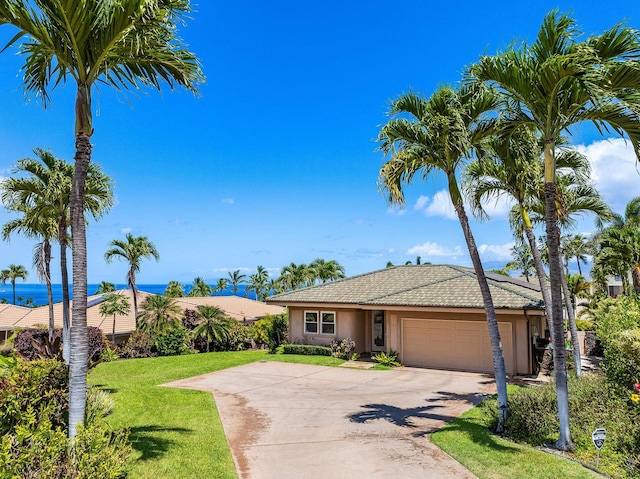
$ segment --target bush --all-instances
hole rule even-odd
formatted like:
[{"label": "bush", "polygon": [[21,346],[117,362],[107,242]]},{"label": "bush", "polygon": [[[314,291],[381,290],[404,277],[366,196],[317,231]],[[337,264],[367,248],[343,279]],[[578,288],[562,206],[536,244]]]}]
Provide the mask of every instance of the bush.
[{"label": "bush", "polygon": [[392,367],[399,367],[403,365],[399,362],[398,353],[392,350],[388,353],[382,352],[372,355],[372,359],[373,359],[378,363],[385,366]]},{"label": "bush", "polygon": [[596,333],[602,344],[604,359],[603,369],[609,380],[623,389],[629,389],[640,379],[640,305],[636,299],[631,297],[621,296],[615,299],[604,299],[592,313],[595,319]]},{"label": "bush", "polygon": [[340,341],[336,339],[331,341],[330,345],[332,350],[332,355],[337,358],[346,360],[348,361],[357,359],[358,355],[355,351],[356,346],[355,341],[350,338],[347,338]]},{"label": "bush", "polygon": [[122,358],[140,358],[153,357],[157,356],[157,351],[149,333],[144,331],[136,330],[130,336],[124,346],[118,348],[117,351],[118,355]]},{"label": "bush", "polygon": [[254,325],[254,338],[256,343],[265,344],[269,347],[270,352],[274,353],[279,346],[287,341],[288,337],[288,316],[286,312],[282,314],[273,316],[271,315],[267,315],[263,318],[257,321]]},{"label": "bush", "polygon": [[309,345],[293,344],[283,344],[281,346],[283,354],[292,354],[309,355],[328,356],[332,356],[332,350],[330,347]]},{"label": "bush", "polygon": [[178,326],[174,326],[161,332],[155,337],[154,342],[156,348],[159,355],[164,356],[179,355],[189,352],[189,347],[187,331],[182,325]]},{"label": "bush", "polygon": [[[55,351],[49,351],[52,345],[48,343],[48,331],[43,329],[27,328],[17,333],[13,342],[16,350],[21,356],[28,360],[34,360],[42,358],[50,358],[55,355]],[[100,328],[90,326],[87,327],[88,339],[88,362],[95,362],[99,361],[101,356],[108,348],[108,343],[105,336]],[[53,339],[52,344],[61,339],[61,329],[55,329],[53,333]]]},{"label": "bush", "polygon": [[247,325],[236,321],[232,321],[227,340],[222,344],[215,343],[216,350],[239,351],[251,348],[254,344],[254,327],[251,325]]},{"label": "bush", "polygon": [[[569,411],[571,419],[571,434],[576,447],[575,458],[585,463],[595,465],[596,452],[592,443],[591,434],[597,428],[607,428],[607,443],[601,452],[599,469],[614,477],[621,478],[640,477],[640,408],[631,402],[628,394],[624,394],[601,375],[586,374],[580,379],[569,377]],[[509,395],[510,414],[505,426],[505,435],[515,440],[537,446],[553,444],[557,438],[559,428],[555,390],[555,384],[550,384],[518,389]],[[490,409],[493,418],[497,418],[496,402]]]}]

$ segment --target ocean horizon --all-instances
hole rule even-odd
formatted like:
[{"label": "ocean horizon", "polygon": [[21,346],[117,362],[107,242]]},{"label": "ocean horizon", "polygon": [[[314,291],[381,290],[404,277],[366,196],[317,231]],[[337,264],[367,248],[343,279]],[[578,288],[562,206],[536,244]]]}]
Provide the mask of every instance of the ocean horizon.
[{"label": "ocean horizon", "polygon": [[[29,306],[42,306],[48,304],[47,289],[45,284],[35,283],[16,283],[16,304],[23,306],[27,305],[27,301],[34,300]],[[168,284],[137,284],[137,290],[153,294],[163,294]],[[12,305],[13,301],[13,289],[10,283],[0,284],[0,300],[5,300]],[[62,284],[52,284],[53,299],[54,303],[62,301]],[[255,299],[255,293],[251,291],[246,291],[246,285],[242,284],[238,286],[238,296],[244,297],[246,293],[249,299]],[[88,295],[90,296],[95,294],[99,284],[88,284]],[[231,288],[221,292],[224,297],[233,295]],[[124,284],[116,284],[116,290],[128,289],[128,286]],[[185,285],[185,293],[189,293],[190,285]],[[69,292],[72,300],[72,285],[69,285]]]}]

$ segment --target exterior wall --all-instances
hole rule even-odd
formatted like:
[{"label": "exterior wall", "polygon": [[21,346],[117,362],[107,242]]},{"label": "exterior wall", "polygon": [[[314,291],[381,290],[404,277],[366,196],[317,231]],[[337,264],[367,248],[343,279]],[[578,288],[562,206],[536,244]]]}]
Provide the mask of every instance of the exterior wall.
[{"label": "exterior wall", "polygon": [[[295,343],[318,345],[327,346],[335,339],[341,340],[346,338],[350,338],[356,342],[356,352],[361,353],[370,350],[366,347],[365,338],[365,318],[368,311],[349,309],[327,308],[299,308],[289,307],[289,318],[290,322],[289,329],[290,340]],[[304,331],[304,311],[334,311],[336,314],[336,335],[320,334],[306,334]]]}]

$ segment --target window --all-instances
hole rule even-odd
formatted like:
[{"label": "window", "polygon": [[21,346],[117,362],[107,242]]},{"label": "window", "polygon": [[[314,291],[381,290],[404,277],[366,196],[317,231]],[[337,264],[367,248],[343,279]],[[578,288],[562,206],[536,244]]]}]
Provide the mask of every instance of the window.
[{"label": "window", "polygon": [[311,334],[334,335],[336,334],[336,313],[324,311],[320,312],[316,311],[304,311],[304,330],[305,334]]},{"label": "window", "polygon": [[322,318],[321,330],[322,334],[326,334],[335,335],[335,312],[322,312],[321,318]]},{"label": "window", "polygon": [[305,333],[316,334],[318,333],[318,311],[305,311],[304,315],[305,319],[305,325],[304,329]]}]

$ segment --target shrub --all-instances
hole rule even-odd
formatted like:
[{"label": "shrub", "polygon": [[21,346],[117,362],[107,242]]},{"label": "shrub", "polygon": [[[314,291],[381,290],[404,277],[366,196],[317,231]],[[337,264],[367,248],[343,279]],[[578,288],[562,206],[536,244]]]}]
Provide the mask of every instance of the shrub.
[{"label": "shrub", "polygon": [[[48,331],[43,329],[28,328],[18,332],[15,337],[14,342],[14,347],[21,356],[28,360],[33,360],[41,358],[51,358],[57,356],[57,347],[53,345],[61,340],[61,329],[55,329],[53,333],[53,340],[50,344],[48,341]],[[90,326],[87,328],[88,338],[88,362],[95,362],[99,361],[101,356],[108,348],[108,343],[105,336],[100,328]]]},{"label": "shrub", "polygon": [[399,367],[403,365],[399,362],[398,353],[392,350],[388,353],[382,352],[372,355],[372,359],[373,359],[378,363],[385,366],[392,367]]},{"label": "shrub", "polygon": [[232,321],[227,340],[224,343],[215,345],[216,350],[238,351],[251,348],[254,344],[254,326],[243,324],[236,321]]},{"label": "shrub", "polygon": [[130,336],[124,346],[120,347],[117,351],[120,357],[125,358],[144,358],[157,356],[157,351],[149,333],[144,331],[136,330]]},{"label": "shrub", "polygon": [[270,352],[273,353],[279,346],[287,341],[288,337],[288,315],[285,313],[273,316],[271,315],[267,315],[263,318],[257,321],[254,325],[254,338],[257,343],[262,344],[266,344],[269,348]]},{"label": "shrub", "polygon": [[187,353],[189,349],[188,337],[186,329],[181,325],[168,328],[157,334],[154,340],[155,346],[159,355],[164,356],[178,355]]},{"label": "shrub", "polygon": [[[628,394],[623,394],[602,375],[585,374],[581,379],[569,377],[569,405],[573,440],[576,446],[575,457],[582,462],[594,464],[596,452],[592,443],[591,434],[597,428],[604,427],[607,431],[607,442],[605,448],[601,451],[599,468],[613,477],[640,477],[640,407],[636,407],[629,399]],[[557,406],[554,383],[519,389],[510,393],[509,400],[510,414],[506,424],[505,435],[515,440],[537,446],[553,444],[557,438],[558,431]],[[495,400],[489,409],[493,418],[497,417]]]},{"label": "shrub", "polygon": [[347,361],[356,359],[358,354],[354,351],[356,346],[355,341],[350,338],[346,338],[341,341],[336,339],[331,341],[330,345],[332,350],[332,355],[337,358],[347,360]]},{"label": "shrub", "polygon": [[283,354],[292,354],[309,355],[328,356],[332,356],[332,350],[330,347],[310,345],[292,344],[283,344],[281,346]]},{"label": "shrub", "polygon": [[593,322],[587,319],[576,319],[576,326],[577,330],[582,331],[592,331],[593,329]]}]

